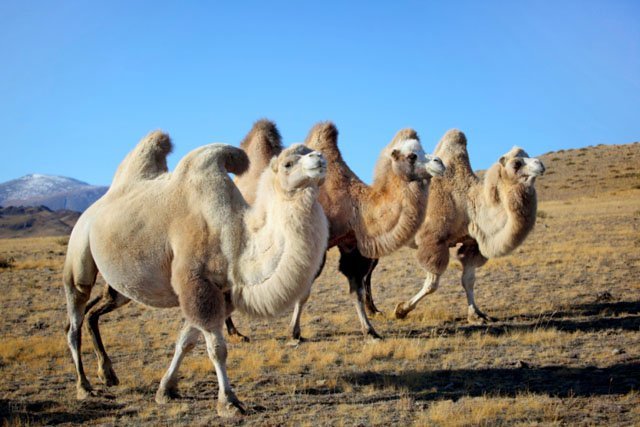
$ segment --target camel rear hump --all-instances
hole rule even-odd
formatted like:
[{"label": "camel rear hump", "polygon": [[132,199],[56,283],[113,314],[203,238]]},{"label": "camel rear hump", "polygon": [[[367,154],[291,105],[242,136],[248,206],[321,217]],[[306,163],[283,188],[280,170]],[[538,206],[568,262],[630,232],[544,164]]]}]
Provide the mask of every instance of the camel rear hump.
[{"label": "camel rear hump", "polygon": [[342,158],[338,146],[338,131],[336,126],[330,121],[318,123],[311,128],[305,140],[304,144],[308,147],[321,152],[329,162],[338,160],[342,163]]},{"label": "camel rear hump", "polygon": [[168,134],[159,130],[155,130],[146,135],[126,157],[119,166],[114,176],[112,183],[112,187],[118,186],[132,182],[153,179],[169,170],[166,161],[168,154],[173,150],[173,145]]}]

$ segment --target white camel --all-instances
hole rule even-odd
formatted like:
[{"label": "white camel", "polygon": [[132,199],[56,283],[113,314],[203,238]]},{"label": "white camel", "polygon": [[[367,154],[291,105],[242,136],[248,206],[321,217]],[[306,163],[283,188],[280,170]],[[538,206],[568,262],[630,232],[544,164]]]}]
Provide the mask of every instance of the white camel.
[{"label": "white camel", "polygon": [[[249,207],[227,173],[241,173],[247,169],[248,159],[242,150],[224,144],[211,144],[192,151],[183,158],[172,173],[167,172],[166,156],[171,149],[171,143],[167,135],[155,131],[142,140],[117,169],[111,189],[79,218],[70,238],[63,277],[67,299],[69,323],[67,338],[77,373],[77,397],[82,400],[90,395],[92,388],[84,373],[81,358],[81,330],[87,302],[99,271],[116,294],[118,306],[131,299],[152,307],[180,307],[185,319],[171,364],[161,381],[155,400],[161,403],[172,397],[177,388],[179,366],[185,354],[193,348],[200,335],[204,335],[208,352],[215,368],[219,386],[217,410],[221,416],[232,416],[245,411],[234,393],[226,373],[227,350],[222,331],[224,320],[234,308],[250,315],[271,316],[280,313],[308,293],[326,249],[328,230],[326,218],[318,201],[319,186],[326,174],[326,163],[321,154],[300,145],[292,146],[273,159],[260,178],[258,195],[253,207]],[[107,378],[112,372],[106,352],[99,368]]]}]

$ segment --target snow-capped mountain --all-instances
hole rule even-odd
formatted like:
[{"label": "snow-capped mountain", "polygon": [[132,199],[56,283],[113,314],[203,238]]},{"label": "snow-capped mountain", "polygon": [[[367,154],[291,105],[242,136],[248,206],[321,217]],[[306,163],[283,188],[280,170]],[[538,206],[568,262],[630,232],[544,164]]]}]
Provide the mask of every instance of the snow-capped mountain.
[{"label": "snow-capped mountain", "polygon": [[82,212],[90,205],[107,191],[108,187],[102,186],[95,186],[72,178],[39,174],[32,174],[0,184],[0,206],[45,206],[52,210],[64,209]]}]

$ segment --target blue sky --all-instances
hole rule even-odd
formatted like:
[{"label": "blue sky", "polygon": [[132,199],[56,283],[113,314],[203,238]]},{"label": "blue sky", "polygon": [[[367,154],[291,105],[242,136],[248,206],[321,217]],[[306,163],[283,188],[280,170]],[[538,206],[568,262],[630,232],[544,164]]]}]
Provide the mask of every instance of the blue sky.
[{"label": "blue sky", "polygon": [[238,144],[256,119],[265,117],[276,121],[286,145],[303,140],[309,128],[319,120],[334,120],[340,132],[339,144],[348,164],[368,183],[378,154],[399,128],[417,128],[426,150],[430,152],[445,131],[456,126],[467,134],[473,168],[485,168],[515,144],[525,147],[532,156],[563,148],[634,142],[640,138],[640,1],[490,1],[306,2],[122,1],[92,2],[3,0],[0,4],[0,150],[0,183],[33,172],[69,176],[94,184],[109,184],[119,162],[143,135],[158,127],[170,133],[176,147],[170,166],[191,149],[210,142]]}]

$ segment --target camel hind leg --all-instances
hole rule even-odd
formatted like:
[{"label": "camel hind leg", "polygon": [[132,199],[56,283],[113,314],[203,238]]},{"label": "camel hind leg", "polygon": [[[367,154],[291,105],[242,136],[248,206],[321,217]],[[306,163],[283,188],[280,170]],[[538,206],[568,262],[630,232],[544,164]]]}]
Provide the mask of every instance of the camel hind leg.
[{"label": "camel hind leg", "polygon": [[111,361],[103,345],[99,328],[99,317],[108,313],[130,302],[130,299],[124,296],[107,284],[102,294],[94,299],[87,305],[85,314],[87,319],[86,325],[87,331],[92,339],[94,348],[98,361],[98,376],[106,386],[119,385],[119,380],[113,369]]},{"label": "camel hind leg", "polygon": [[97,268],[88,248],[76,258],[72,254],[68,254],[63,275],[63,279],[67,305],[68,323],[66,329],[67,341],[75,367],[77,381],[76,386],[78,399],[85,399],[92,394],[92,388],[85,374],[82,361],[81,347],[82,335],[82,326],[85,315],[85,309],[97,276]]},{"label": "camel hind leg", "polygon": [[370,263],[368,271],[364,278],[365,300],[365,305],[369,315],[374,315],[383,312],[378,309],[374,303],[373,298],[371,286],[371,282],[372,274],[379,262],[379,259],[369,259]]}]

